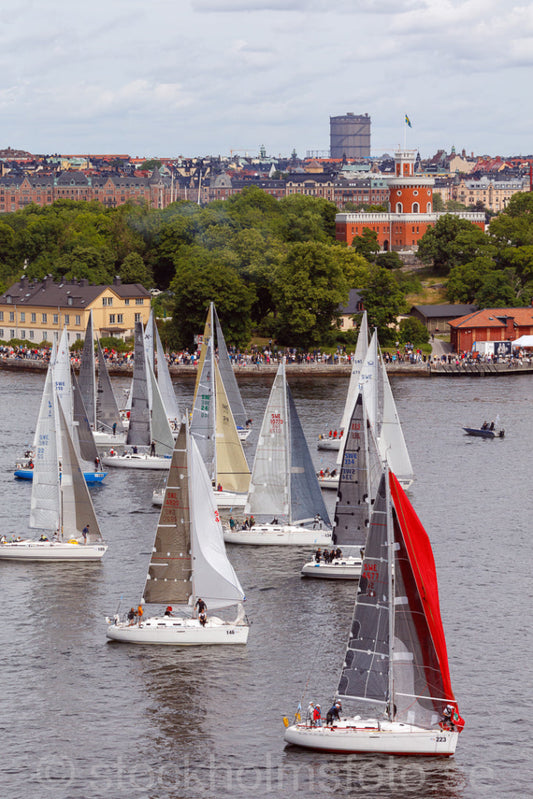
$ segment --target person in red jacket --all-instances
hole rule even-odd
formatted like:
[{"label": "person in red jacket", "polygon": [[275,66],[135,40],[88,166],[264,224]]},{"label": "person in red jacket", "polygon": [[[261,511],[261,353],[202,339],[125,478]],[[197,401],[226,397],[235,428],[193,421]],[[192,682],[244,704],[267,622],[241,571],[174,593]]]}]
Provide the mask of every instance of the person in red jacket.
[{"label": "person in red jacket", "polygon": [[317,703],[313,712],[313,725],[318,727],[322,726],[321,711],[320,705],[318,704]]}]

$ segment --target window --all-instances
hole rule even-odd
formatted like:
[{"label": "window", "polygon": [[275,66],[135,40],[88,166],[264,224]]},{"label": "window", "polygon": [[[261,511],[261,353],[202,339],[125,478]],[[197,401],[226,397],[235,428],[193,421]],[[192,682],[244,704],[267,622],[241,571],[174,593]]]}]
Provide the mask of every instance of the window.
[{"label": "window", "polygon": [[75,318],[75,323],[76,325],[80,325],[81,323],[81,317],[80,315],[76,315]]},{"label": "window", "polygon": [[81,334],[80,333],[76,333],[76,339],[78,342],[81,338]]},{"label": "window", "polygon": [[128,306],[129,306],[130,302],[128,298],[124,300],[125,305]]},{"label": "window", "polygon": [[29,339],[32,340],[34,339],[34,332],[35,331],[31,330],[29,332]]},{"label": "window", "polygon": [[134,320],[135,321],[141,321],[141,314],[139,313],[135,313]]},{"label": "window", "polygon": [[414,196],[418,196],[418,190],[414,190],[413,193]]},{"label": "window", "polygon": [[64,322],[67,326],[70,322],[70,315],[66,314],[64,316]]},{"label": "window", "polygon": [[25,322],[25,312],[20,312],[20,322]]},{"label": "window", "polygon": [[0,311],[0,321],[4,321],[4,312],[2,311]]},{"label": "window", "polygon": [[0,339],[4,340],[4,329],[2,328],[0,328]]},{"label": "window", "polygon": [[144,303],[144,299],[142,298],[136,298],[135,300],[135,304],[138,305],[143,305]]},{"label": "window", "polygon": [[9,314],[9,321],[15,321],[15,313],[14,311],[10,311]]},{"label": "window", "polygon": [[396,213],[400,213],[399,214],[403,213],[403,206],[401,202],[397,202],[396,205]]},{"label": "window", "polygon": [[32,323],[36,323],[36,313],[31,313],[31,321]]},{"label": "window", "polygon": [[432,206],[430,202],[428,202],[427,205],[427,213],[431,213],[432,211]]},{"label": "window", "polygon": [[113,298],[111,297],[104,297],[103,296],[102,301],[103,306],[111,306],[113,303]]},{"label": "window", "polygon": [[413,213],[419,213],[419,208],[420,210],[419,203],[413,203],[412,210]]},{"label": "window", "polygon": [[26,337],[26,331],[22,329],[21,331],[20,329],[20,337],[21,339],[25,339]]},{"label": "window", "polygon": [[117,323],[122,324],[124,320],[123,318],[123,314],[118,314],[117,317]]},{"label": "window", "polygon": [[109,317],[109,324],[115,324],[115,314],[110,314]]},{"label": "window", "polygon": [[16,338],[15,337],[15,331],[16,330],[12,329],[10,331],[10,339]]},{"label": "window", "polygon": [[42,315],[42,323],[47,323],[47,315],[48,314],[44,313]]},{"label": "window", "polygon": [[53,317],[53,324],[58,325],[59,323],[59,316],[58,314],[54,314]]}]

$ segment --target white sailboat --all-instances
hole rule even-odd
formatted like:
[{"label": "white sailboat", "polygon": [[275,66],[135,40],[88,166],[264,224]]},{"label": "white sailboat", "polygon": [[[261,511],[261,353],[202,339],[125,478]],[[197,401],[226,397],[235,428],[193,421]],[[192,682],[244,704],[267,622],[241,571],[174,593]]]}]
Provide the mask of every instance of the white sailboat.
[{"label": "white sailboat", "polygon": [[335,509],[331,551],[327,554],[317,551],[313,560],[305,563],[301,570],[301,576],[328,579],[359,579],[371,512],[382,468],[371,428],[366,417],[363,396],[359,394],[350,420],[345,428],[345,442]]},{"label": "white sailboat", "polygon": [[97,341],[98,353],[98,383],[95,378],[95,359],[92,309],[89,314],[81,358],[79,378],[79,387],[90,426],[93,432],[95,444],[102,447],[121,444],[125,443],[126,436],[118,407],[111,384],[103,352],[99,341]]},{"label": "white sailboat", "polygon": [[[36,446],[30,517],[30,527],[46,531],[50,538],[43,533],[40,540],[20,540],[0,543],[0,560],[54,561],[89,561],[100,560],[106,551],[87,486],[78,459],[64,411],[55,394],[53,383],[53,367],[49,366],[39,412],[36,439]],[[60,474],[58,442],[61,446],[62,467]]]},{"label": "white sailboat", "polygon": [[212,312],[215,326],[216,345],[218,356],[218,367],[235,423],[239,439],[245,441],[251,433],[251,426],[252,420],[248,419],[240,391],[230,359],[225,340],[215,305],[211,303]]},{"label": "white sailboat", "polygon": [[[328,434],[322,433],[319,437],[317,448],[323,450],[332,450],[339,451],[343,435],[350,421],[353,410],[359,391],[359,377],[362,366],[365,359],[368,347],[368,331],[367,312],[363,311],[354,355],[347,394],[339,431],[333,430]],[[332,487],[321,483],[322,487]],[[341,459],[337,459],[340,465]],[[337,435],[333,435],[336,431]]]},{"label": "white sailboat", "polygon": [[204,345],[205,356],[201,369],[191,419],[191,435],[196,441],[213,484],[217,507],[243,508],[246,502],[246,498],[250,483],[250,472],[238,434],[232,412],[218,366],[214,356],[213,339],[211,336]]},{"label": "white sailboat", "polygon": [[[377,333],[374,331],[359,376],[359,390],[363,392],[368,416],[382,460],[386,460],[404,489],[409,488],[413,481],[414,474],[389,380],[383,359],[380,354]],[[322,488],[336,488],[339,479],[327,475],[318,479]],[[338,463],[343,454],[339,451]]]},{"label": "white sailboat", "polygon": [[[168,365],[152,309],[145,330],[144,338],[146,358],[149,362],[156,377],[159,390],[167,418],[174,436],[177,436],[180,424],[181,415],[179,409],[177,399],[171,379]],[[149,386],[150,408],[152,405],[151,391]]]},{"label": "white sailboat", "polygon": [[253,516],[272,518],[271,522],[257,521],[250,529],[225,528],[224,535],[226,542],[246,544],[293,545],[321,545],[331,543],[331,530],[327,510],[320,490],[307,444],[285,376],[285,365],[281,362],[274,381],[263,420],[255,457],[245,513]]},{"label": "white sailboat", "polygon": [[[105,455],[102,460],[105,465],[118,468],[161,470],[169,470],[174,440],[160,393],[150,361],[145,357],[143,322],[137,321],[135,327],[135,352],[130,419],[127,436],[127,443],[132,449],[121,454],[116,453]],[[150,411],[149,386],[153,404]]]},{"label": "white sailboat", "polygon": [[[188,645],[243,644],[247,642],[249,628],[243,609],[244,593],[237,576],[226,555],[220,519],[212,496],[211,483],[196,442],[189,433],[186,421],[181,427],[175,446],[143,595],[143,603],[167,606],[168,613],[141,619],[138,623],[116,617],[108,621],[107,637],[116,641],[139,644]],[[238,611],[235,621],[227,621],[211,612],[237,605]],[[203,619],[194,616],[196,604],[200,597],[207,606],[207,618]]]},{"label": "white sailboat", "polygon": [[454,755],[459,733],[465,724],[459,715],[451,685],[444,634],[440,613],[435,565],[428,536],[394,474],[386,469],[383,473],[374,505],[347,649],[336,698],[380,708],[376,715],[354,715],[340,718],[325,726],[313,726],[308,722],[286,723],[285,742],[323,751],[404,755],[449,756]]}]

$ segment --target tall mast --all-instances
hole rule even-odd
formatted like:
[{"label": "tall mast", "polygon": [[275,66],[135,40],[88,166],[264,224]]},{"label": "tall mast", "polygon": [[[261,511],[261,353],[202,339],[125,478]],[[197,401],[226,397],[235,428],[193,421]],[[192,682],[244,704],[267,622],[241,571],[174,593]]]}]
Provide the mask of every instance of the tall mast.
[{"label": "tall mast", "polygon": [[283,356],[283,418],[285,421],[285,429],[284,433],[286,446],[285,447],[285,470],[287,477],[287,492],[288,500],[289,522],[292,525],[292,507],[291,484],[291,470],[292,458],[291,435],[287,396],[287,386],[285,370],[285,356]]},{"label": "tall mast", "polygon": [[394,607],[393,580],[394,546],[392,516],[390,482],[389,468],[385,461],[384,466],[386,481],[386,504],[387,526],[388,571],[389,622],[389,659],[388,682],[388,692],[389,696],[388,711],[389,718],[393,721],[395,714],[393,662],[394,662]]}]

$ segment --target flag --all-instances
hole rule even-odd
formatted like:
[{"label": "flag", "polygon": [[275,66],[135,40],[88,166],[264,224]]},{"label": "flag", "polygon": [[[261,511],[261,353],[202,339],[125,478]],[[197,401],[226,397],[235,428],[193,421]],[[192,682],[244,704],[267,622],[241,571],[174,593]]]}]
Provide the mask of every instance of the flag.
[{"label": "flag", "polygon": [[405,122],[411,129],[412,125],[412,124],[407,114],[405,116]]}]

